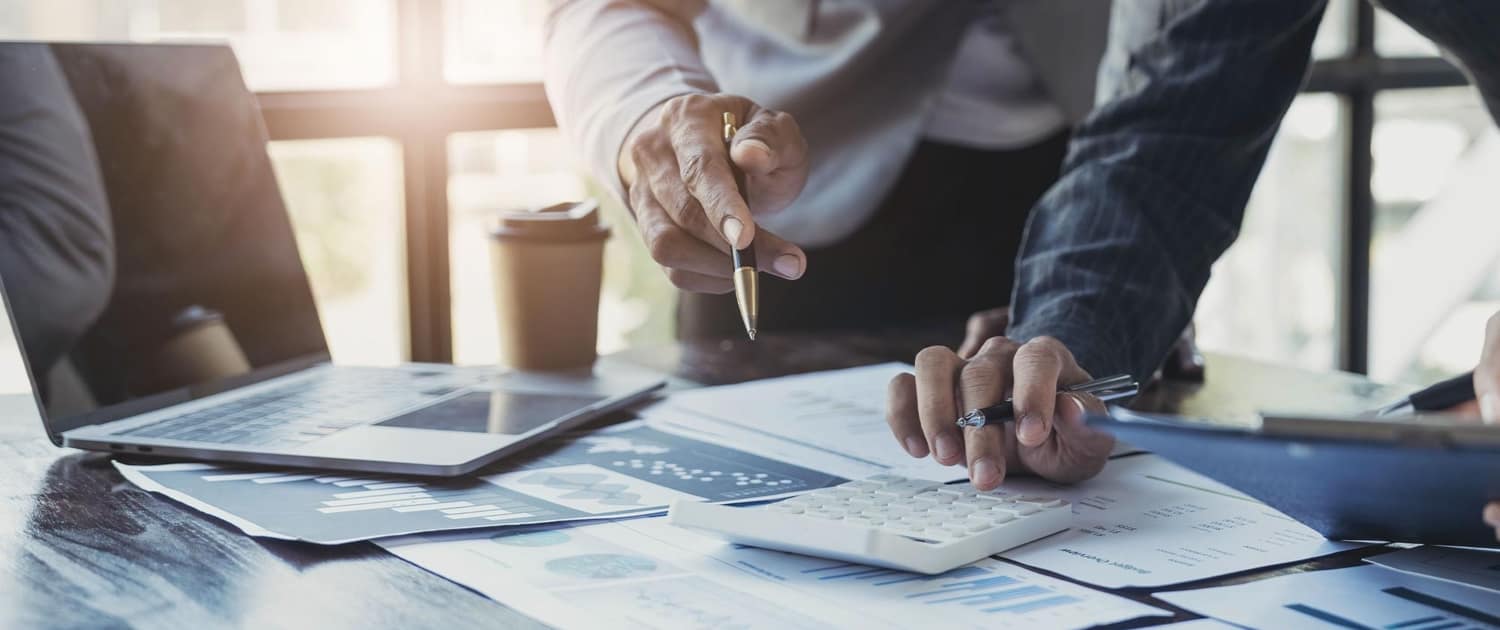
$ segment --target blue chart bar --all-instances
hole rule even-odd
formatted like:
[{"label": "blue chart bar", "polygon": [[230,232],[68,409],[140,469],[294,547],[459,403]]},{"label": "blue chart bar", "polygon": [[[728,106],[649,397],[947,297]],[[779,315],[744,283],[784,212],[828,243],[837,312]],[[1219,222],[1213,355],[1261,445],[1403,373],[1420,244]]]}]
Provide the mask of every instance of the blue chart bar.
[{"label": "blue chart bar", "polygon": [[[1004,586],[1018,583],[1017,579],[1007,576],[996,576],[952,583],[942,585],[936,590],[907,594],[907,598],[922,598],[934,595],[950,595],[967,591],[980,591],[1000,586]],[[963,596],[965,597],[972,596],[973,592]]]},{"label": "blue chart bar", "polygon": [[1021,614],[1047,608],[1079,602],[1079,598],[1063,595],[1007,606],[983,609],[983,612],[990,613],[1002,612],[1013,614]]},{"label": "blue chart bar", "polygon": [[928,600],[928,604],[933,604],[949,602],[960,602],[966,605],[974,606],[990,604],[1036,595],[1051,593],[1049,589],[1037,586],[1024,586],[1017,588],[986,593],[969,594],[955,597],[932,600]]},{"label": "blue chart bar", "polygon": [[975,566],[965,566],[937,575],[912,574],[897,572],[892,572],[893,578],[874,582],[878,586],[891,585],[917,581],[932,581],[946,579],[956,579],[990,573],[986,569]]},{"label": "blue chart bar", "polygon": [[1413,626],[1418,626],[1444,620],[1443,616],[1429,616],[1425,617],[1386,625],[1385,627],[1390,629],[1405,628]]},{"label": "blue chart bar", "polygon": [[876,568],[854,563],[839,563],[831,565],[801,570],[803,574],[814,575],[820,580],[834,580],[843,579],[870,580],[875,586],[882,586],[916,582],[955,579],[990,573],[987,569],[975,566],[962,567],[937,575],[922,575],[887,569]]}]

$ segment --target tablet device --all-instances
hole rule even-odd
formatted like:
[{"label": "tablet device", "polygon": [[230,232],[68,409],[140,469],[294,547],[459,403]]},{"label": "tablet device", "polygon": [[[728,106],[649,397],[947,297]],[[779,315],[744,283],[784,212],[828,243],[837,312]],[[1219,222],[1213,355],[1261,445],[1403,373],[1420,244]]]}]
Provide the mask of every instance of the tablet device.
[{"label": "tablet device", "polygon": [[1479,425],[1439,416],[1415,417],[1407,420],[1280,416],[1267,416],[1259,427],[1251,429],[1214,426],[1184,418],[1113,409],[1112,416],[1090,417],[1090,424],[1114,434],[1116,438],[1228,485],[1275,508],[1333,540],[1365,540],[1498,547],[1495,530],[1481,520],[1484,503],[1500,499],[1500,427]]}]

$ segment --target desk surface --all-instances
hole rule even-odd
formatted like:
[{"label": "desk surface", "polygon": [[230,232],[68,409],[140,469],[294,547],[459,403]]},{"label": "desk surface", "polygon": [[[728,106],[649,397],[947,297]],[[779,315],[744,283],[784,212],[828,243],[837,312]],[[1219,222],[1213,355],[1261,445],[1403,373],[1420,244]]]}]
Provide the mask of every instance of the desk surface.
[{"label": "desk surface", "polygon": [[[106,456],[54,448],[46,439],[29,396],[0,396],[0,533],[0,626],[28,628],[122,626],[201,628],[221,626],[418,627],[539,627],[535,622],[481,596],[414,567],[366,543],[329,547],[249,538],[223,524],[130,486],[109,464]],[[886,361],[910,361],[918,349],[931,343],[955,343],[959,330],[912,333],[767,337],[753,344],[740,340],[683,344],[638,350],[609,358],[658,368],[679,378],[675,385],[717,384]],[[1225,356],[1209,356],[1206,385],[1159,384],[1139,399],[1142,408],[1232,418],[1258,408],[1294,408],[1336,412],[1371,408],[1396,394],[1351,375],[1303,372]],[[1235,583],[1290,572],[1351,565],[1383,548],[1351,551],[1309,562],[1225,577],[1176,588]],[[1121,592],[1160,607],[1174,609],[1142,593]],[[1180,611],[1177,620],[1195,617]]]}]

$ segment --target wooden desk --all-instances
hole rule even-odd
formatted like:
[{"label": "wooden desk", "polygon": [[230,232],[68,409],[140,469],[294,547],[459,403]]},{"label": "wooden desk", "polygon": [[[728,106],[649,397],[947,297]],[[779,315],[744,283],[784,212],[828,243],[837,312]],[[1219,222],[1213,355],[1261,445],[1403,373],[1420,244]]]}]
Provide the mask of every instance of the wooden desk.
[{"label": "wooden desk", "polygon": [[[46,440],[30,396],[0,395],[0,627],[62,628],[134,625],[159,628],[318,626],[322,628],[535,627],[539,624],[487,599],[390,556],[368,542],[330,547],[249,538],[219,522],[132,487],[110,466],[105,456],[55,448]],[[895,331],[880,334],[767,337],[753,344],[739,339],[637,350],[607,359],[656,367],[679,378],[673,385],[716,384],[892,360],[909,361],[923,345],[956,342],[961,331],[957,326],[919,332]],[[1395,394],[1351,375],[1302,372],[1224,356],[1210,356],[1206,385],[1167,384],[1150,390],[1139,399],[1145,408],[1229,417],[1262,407],[1289,407],[1344,411],[1369,408]],[[1300,564],[1220,578],[1177,588],[1233,583],[1283,573],[1356,564],[1364,556],[1385,551],[1378,548],[1349,552]],[[1125,595],[1172,610],[1143,592],[1123,591]],[[1196,617],[1180,611],[1176,621]]]}]

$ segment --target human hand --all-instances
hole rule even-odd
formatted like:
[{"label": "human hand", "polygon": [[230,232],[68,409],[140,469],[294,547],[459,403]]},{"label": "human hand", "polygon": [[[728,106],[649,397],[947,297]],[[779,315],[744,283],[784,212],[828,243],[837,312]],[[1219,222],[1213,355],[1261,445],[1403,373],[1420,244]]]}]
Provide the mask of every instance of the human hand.
[{"label": "human hand", "polygon": [[[1057,482],[1076,482],[1099,473],[1113,448],[1114,438],[1085,424],[1086,414],[1106,412],[1102,403],[1090,395],[1057,392],[1059,387],[1083,382],[1090,378],[1060,341],[1043,336],[1021,345],[1004,337],[994,337],[984,342],[969,360],[942,346],[925,348],[916,357],[917,374],[900,374],[889,384],[888,423],[897,440],[913,458],[931,455],[943,466],[967,462],[970,480],[981,491],[996,488],[1008,472],[1030,472]],[[1017,419],[1014,432],[1008,429],[1012,422],[960,429],[955,422],[964,411],[1000,403],[1011,392]]]},{"label": "human hand", "polygon": [[1485,523],[1491,527],[1495,528],[1497,540],[1500,540],[1500,501],[1488,503],[1482,514]]},{"label": "human hand", "polygon": [[[741,96],[692,94],[671,98],[643,118],[623,145],[619,160],[620,174],[628,192],[628,201],[651,257],[663,267],[670,281],[680,289],[708,293],[726,293],[734,289],[728,256],[731,247],[741,249],[754,242],[761,269],[787,279],[801,278],[806,268],[806,254],[795,245],[757,226],[753,216],[783,210],[801,191],[808,176],[807,145],[794,119],[786,113],[766,109]],[[741,125],[727,150],[723,140],[723,113],[733,113]],[[730,167],[731,161],[744,172],[749,205],[737,190]]]}]

